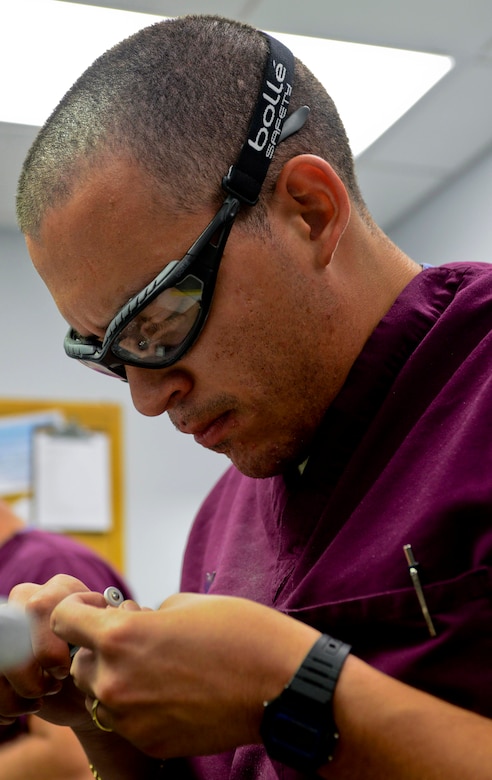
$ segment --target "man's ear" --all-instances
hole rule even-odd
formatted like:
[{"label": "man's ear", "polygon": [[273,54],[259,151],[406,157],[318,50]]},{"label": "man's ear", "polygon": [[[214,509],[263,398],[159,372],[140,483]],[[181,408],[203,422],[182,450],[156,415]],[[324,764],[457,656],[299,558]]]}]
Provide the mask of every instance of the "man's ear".
[{"label": "man's ear", "polygon": [[274,196],[275,209],[294,227],[299,229],[304,238],[321,243],[331,258],[350,219],[351,207],[350,199],[343,183],[332,167],[323,159],[314,155],[305,154],[291,158],[283,167],[277,180]]}]

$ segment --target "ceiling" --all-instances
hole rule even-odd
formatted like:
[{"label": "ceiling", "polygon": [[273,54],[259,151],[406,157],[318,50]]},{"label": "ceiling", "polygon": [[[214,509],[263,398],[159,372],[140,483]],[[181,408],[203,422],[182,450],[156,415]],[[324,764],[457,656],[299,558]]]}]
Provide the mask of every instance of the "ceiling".
[{"label": "ceiling", "polygon": [[[282,0],[102,0],[90,4],[171,16],[193,13],[216,13],[247,22],[262,29],[426,51],[450,55],[455,59],[455,67],[401,119],[357,159],[358,178],[368,206],[380,225],[388,231],[426,199],[474,164],[492,148],[492,0],[398,0],[305,0],[301,3]],[[0,122],[0,227],[15,227],[14,202],[17,177],[26,152],[36,133],[36,128]]]}]

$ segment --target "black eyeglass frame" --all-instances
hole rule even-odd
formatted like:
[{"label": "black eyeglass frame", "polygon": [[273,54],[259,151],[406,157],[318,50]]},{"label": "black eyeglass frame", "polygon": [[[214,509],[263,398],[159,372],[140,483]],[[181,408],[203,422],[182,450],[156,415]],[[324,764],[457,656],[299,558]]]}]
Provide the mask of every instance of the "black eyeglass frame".
[{"label": "black eyeglass frame", "polygon": [[[158,275],[120,309],[109,324],[102,342],[94,337],[83,337],[71,328],[65,337],[64,348],[67,355],[94,369],[115,375],[119,378],[126,380],[125,364],[145,368],[164,368],[177,362],[186,352],[194,342],[205,324],[211,305],[217,276],[225,246],[240,206],[240,200],[228,194],[221,207],[200,235],[180,260],[168,263]],[[171,351],[169,358],[161,358],[158,363],[140,358],[133,358],[129,355],[123,359],[111,351],[116,339],[135,317],[165,290],[176,286],[192,272],[203,284],[203,288],[198,315],[191,329],[179,346]]]},{"label": "black eyeglass frame", "polygon": [[[263,32],[269,44],[269,49],[260,90],[248,131],[248,137],[235,164],[222,179],[222,187],[228,193],[221,207],[211,221],[181,260],[171,262],[142,290],[130,299],[117,313],[108,326],[102,342],[96,337],[83,337],[72,328],[67,333],[64,343],[65,353],[88,367],[127,381],[125,365],[156,369],[168,367],[179,361],[195,342],[205,323],[210,310],[217,276],[224,249],[235,219],[241,205],[252,206],[256,204],[276,146],[282,141],[302,128],[309,116],[309,107],[303,105],[287,117],[287,111],[292,91],[294,68],[294,59],[291,51],[278,40]],[[183,280],[192,267],[196,276],[204,283],[198,315],[190,330],[178,347],[169,351],[170,355],[151,362],[126,354],[124,359],[111,351],[116,339],[132,320],[162,292]]]}]

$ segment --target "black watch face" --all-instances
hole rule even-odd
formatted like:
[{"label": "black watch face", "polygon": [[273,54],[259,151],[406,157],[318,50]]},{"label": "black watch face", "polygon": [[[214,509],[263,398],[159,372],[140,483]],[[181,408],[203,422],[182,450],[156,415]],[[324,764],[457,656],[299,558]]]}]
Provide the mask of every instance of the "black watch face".
[{"label": "black watch face", "polygon": [[327,635],[322,635],[317,641],[292,679],[277,698],[266,704],[260,731],[268,755],[272,758],[305,773],[312,774],[331,760],[339,735],[333,717],[332,698],[337,679],[346,657],[350,651],[350,646]]},{"label": "black watch face", "polygon": [[[327,722],[326,716],[318,718],[322,726],[316,724],[303,715],[295,714],[282,706],[281,696],[266,707],[261,731],[266,750],[270,757],[284,764],[305,773],[313,773],[321,766],[327,762],[337,737],[335,724]],[[313,712],[318,708],[313,707]]]},{"label": "black watch face", "polygon": [[308,761],[312,761],[317,755],[319,751],[321,735],[319,730],[314,725],[304,722],[287,714],[279,711],[275,716],[272,725],[271,739],[278,747],[292,752]]}]

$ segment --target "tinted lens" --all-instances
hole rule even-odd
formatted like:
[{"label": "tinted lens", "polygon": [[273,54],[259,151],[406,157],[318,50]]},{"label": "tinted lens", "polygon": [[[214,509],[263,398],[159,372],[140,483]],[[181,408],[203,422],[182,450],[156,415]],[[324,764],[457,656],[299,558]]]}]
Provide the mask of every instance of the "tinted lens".
[{"label": "tinted lens", "polygon": [[191,273],[174,286],[166,289],[157,296],[124,327],[111,344],[111,352],[123,361],[127,361],[135,365],[140,363],[148,367],[168,364],[178,352],[193,329],[200,315],[203,289],[203,282]]},{"label": "tinted lens", "polygon": [[102,345],[101,341],[93,337],[84,337],[77,333],[74,329],[70,329],[66,335],[64,342],[65,351],[68,356],[76,359],[84,365],[92,369],[107,375],[117,377],[121,379],[126,380],[125,366],[108,351],[103,354],[101,349]]},{"label": "tinted lens", "polygon": [[115,377],[127,382],[125,366],[116,362],[117,361],[112,362],[110,367],[102,363],[92,362],[82,360],[78,361],[83,365],[107,376]]}]

